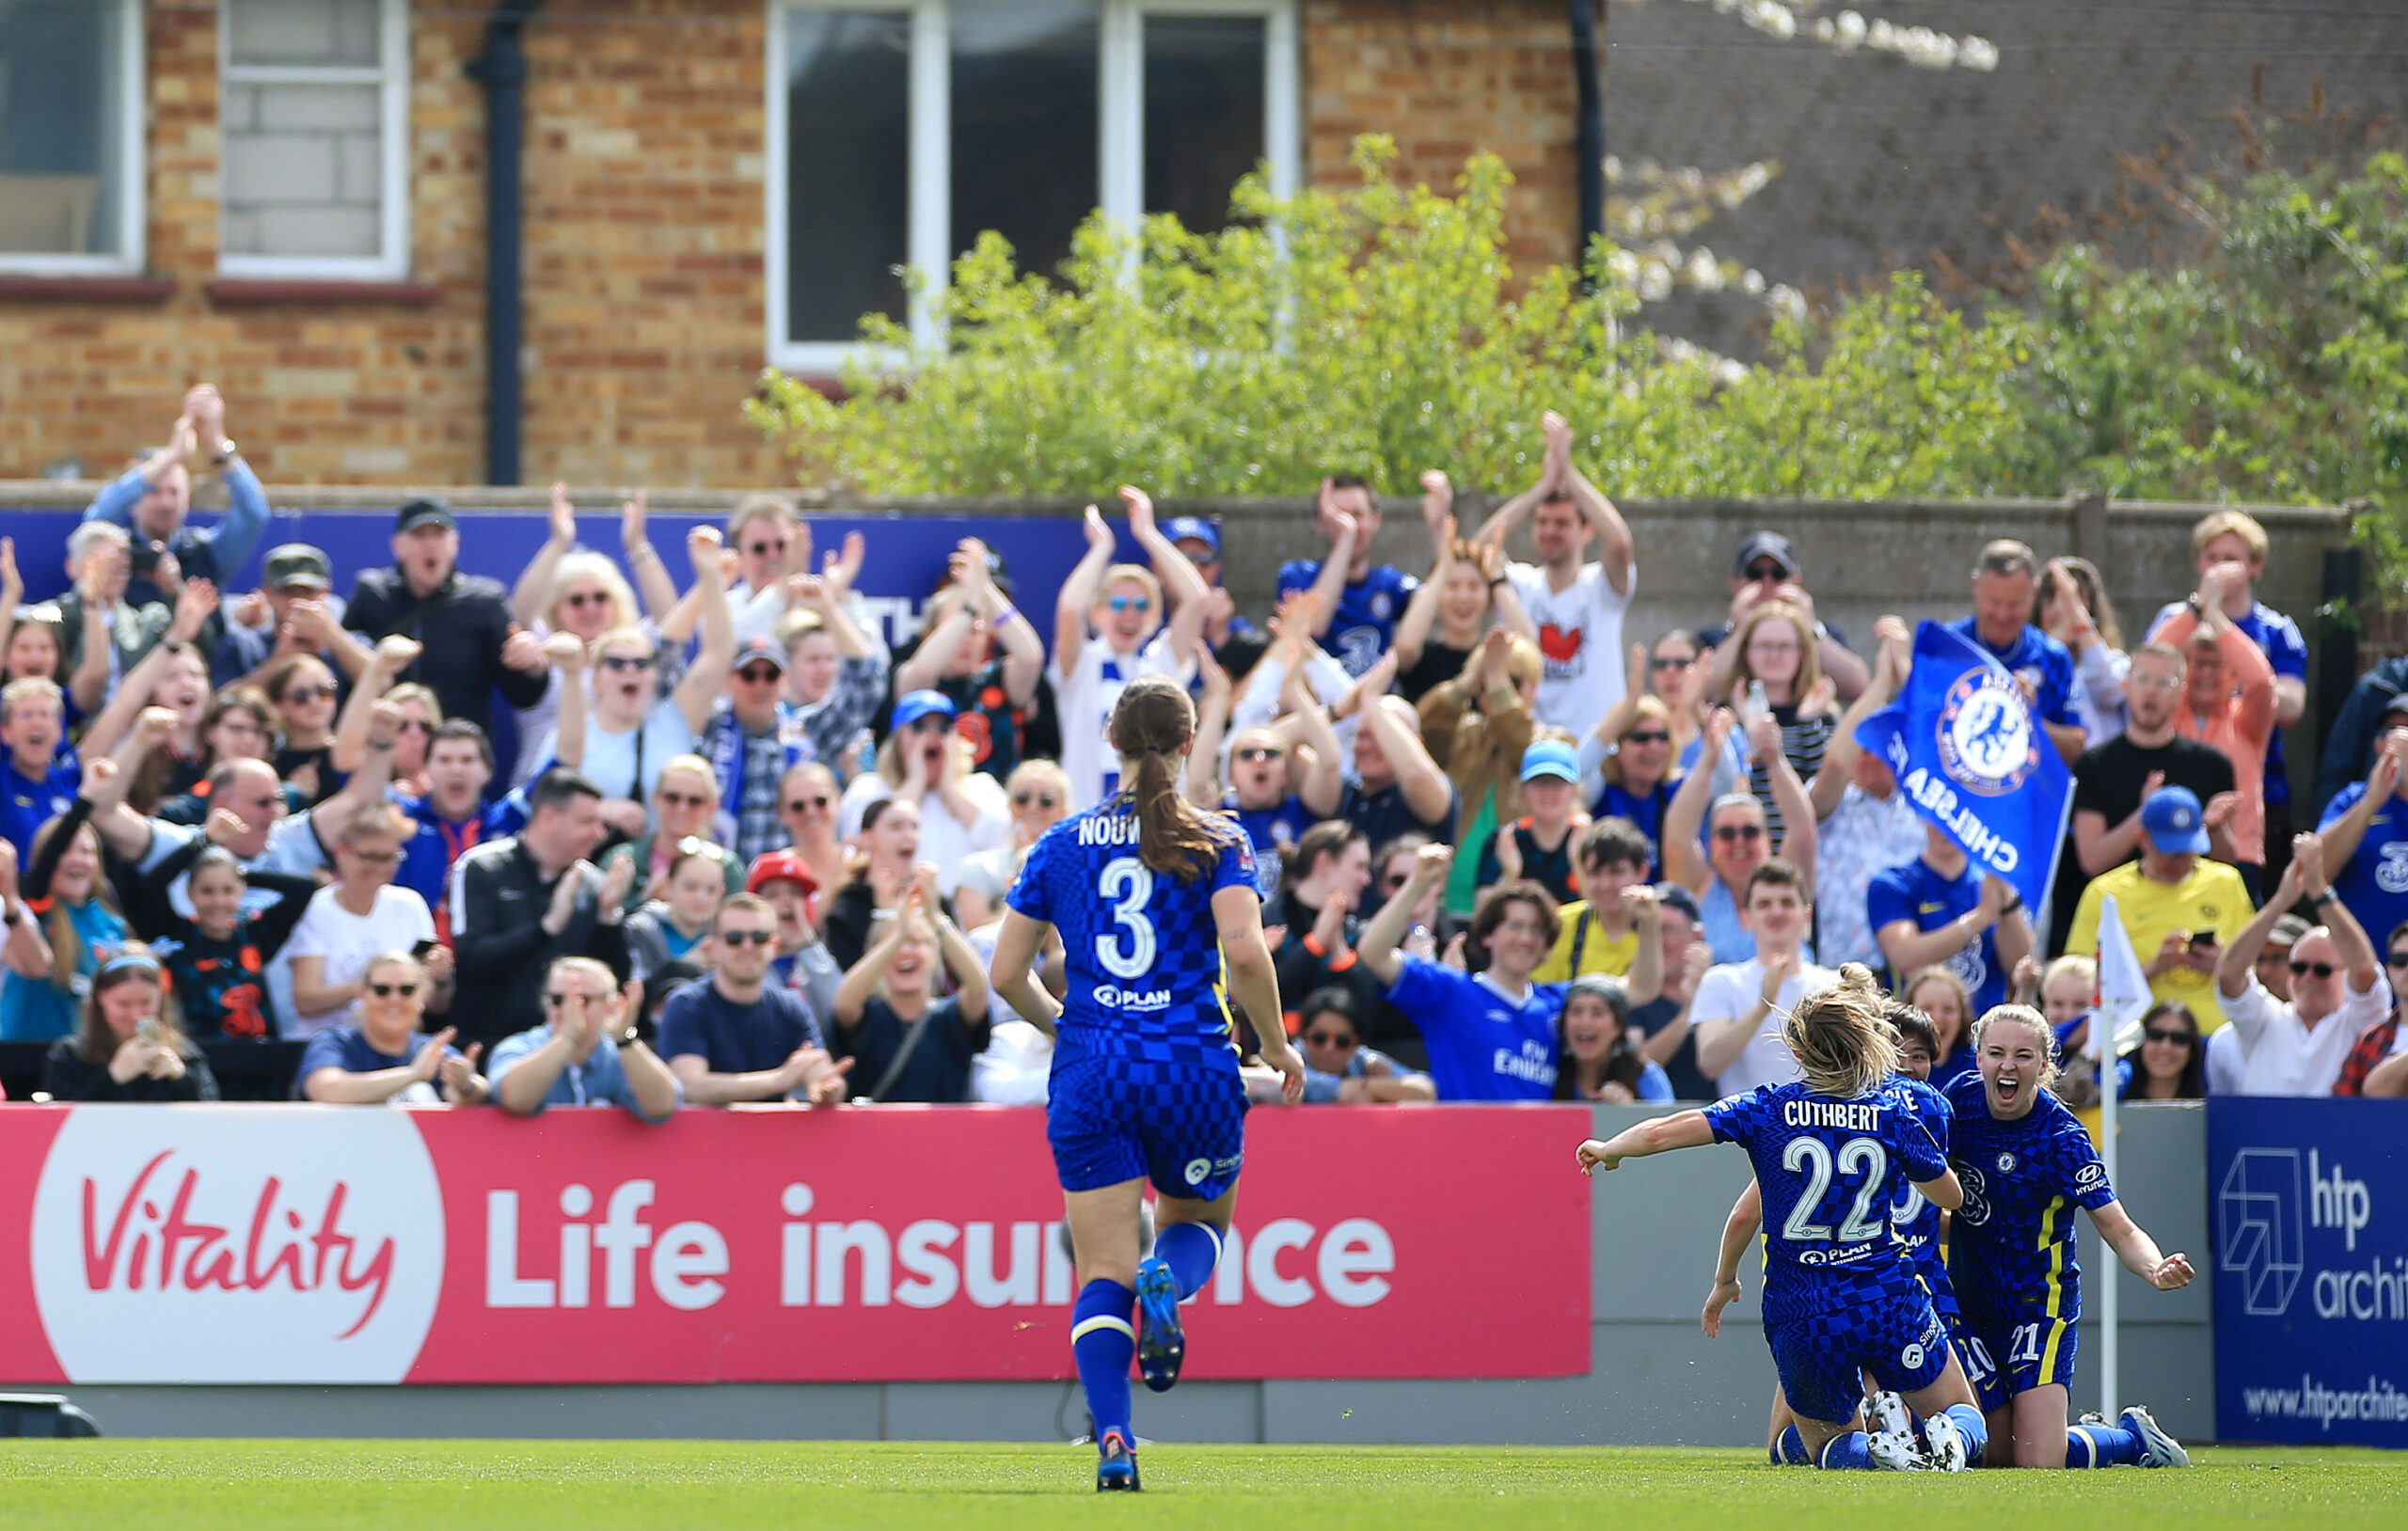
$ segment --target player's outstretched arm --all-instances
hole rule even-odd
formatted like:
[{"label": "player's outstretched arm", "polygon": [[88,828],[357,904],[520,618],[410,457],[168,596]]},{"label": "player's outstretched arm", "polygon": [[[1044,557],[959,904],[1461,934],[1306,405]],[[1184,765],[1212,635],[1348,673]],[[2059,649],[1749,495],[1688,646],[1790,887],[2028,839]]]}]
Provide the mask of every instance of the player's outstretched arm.
[{"label": "player's outstretched arm", "polygon": [[1577,1160],[1583,1175],[1592,1175],[1596,1169],[1613,1170],[1625,1159],[1644,1157],[1682,1148],[1710,1145],[1714,1140],[1712,1129],[1703,1111],[1692,1109],[1637,1124],[1608,1141],[1587,1140],[1577,1149]]},{"label": "player's outstretched arm", "polygon": [[1763,1222],[1760,1186],[1751,1179],[1731,1208],[1721,1238],[1715,1280],[1702,1317],[1702,1329],[1708,1338],[1718,1337],[1722,1311],[1742,1294],[1737,1270],[1748,1246],[1754,1240]]},{"label": "player's outstretched arm", "polygon": [[2185,1254],[2163,1255],[2152,1238],[2131,1219],[2118,1202],[2110,1202],[2089,1213],[2101,1240],[2114,1250],[2125,1267],[2158,1289],[2170,1292],[2188,1284],[2195,1273]]},{"label": "player's outstretched arm", "polygon": [[1021,1018],[1032,1023],[1050,1037],[1056,1034],[1056,1022],[1062,1011],[1061,1003],[1037,981],[1034,965],[1053,927],[1015,909],[1006,908],[989,969],[992,993]]}]

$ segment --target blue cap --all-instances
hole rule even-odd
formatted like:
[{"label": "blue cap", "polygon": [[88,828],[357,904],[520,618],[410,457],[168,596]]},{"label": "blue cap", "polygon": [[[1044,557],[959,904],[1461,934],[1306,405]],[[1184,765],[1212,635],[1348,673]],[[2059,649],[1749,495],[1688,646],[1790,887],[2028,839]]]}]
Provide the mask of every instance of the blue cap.
[{"label": "blue cap", "polygon": [[892,729],[899,731],[909,727],[925,717],[940,714],[950,721],[956,718],[957,710],[952,701],[938,690],[923,688],[908,692],[895,702],[892,716]]},{"label": "blue cap", "polygon": [[1533,743],[1526,749],[1521,760],[1520,780],[1526,782],[1541,778],[1550,777],[1576,783],[1579,777],[1576,754],[1570,744],[1555,739],[1543,739]]},{"label": "blue cap", "polygon": [[2159,854],[2205,854],[2210,846],[2199,798],[2190,791],[2178,786],[2162,787],[2146,800],[2141,810],[2141,827]]},{"label": "blue cap", "polygon": [[1169,519],[1163,527],[1164,535],[1173,543],[1190,540],[1200,541],[1207,545],[1214,558],[1219,558],[1223,552],[1219,529],[1212,520],[1196,516],[1180,516]]}]

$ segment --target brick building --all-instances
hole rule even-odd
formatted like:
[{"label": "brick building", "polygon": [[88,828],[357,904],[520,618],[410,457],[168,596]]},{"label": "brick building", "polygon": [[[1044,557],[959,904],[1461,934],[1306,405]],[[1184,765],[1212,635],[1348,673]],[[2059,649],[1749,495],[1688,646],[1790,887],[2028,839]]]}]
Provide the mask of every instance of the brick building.
[{"label": "brick building", "polygon": [[[765,363],[821,373],[863,308],[900,307],[894,264],[940,262],[979,228],[1003,228],[1031,260],[1052,260],[1085,209],[1170,209],[1215,220],[1234,175],[1264,156],[1281,182],[1347,181],[1352,136],[1385,130],[1400,139],[1405,173],[1442,183],[1476,148],[1499,151],[1516,174],[1511,230],[1518,261],[1565,260],[1576,247],[1572,73],[1565,8],[1549,0],[556,0],[523,3],[523,478],[721,486],[780,481],[783,464],[737,409]],[[489,48],[485,8],[387,0],[0,0],[0,480],[75,464],[101,475],[163,434],[188,383],[214,380],[233,402],[229,424],[263,477],[286,482],[465,482],[486,479],[486,102],[466,67]]]}]

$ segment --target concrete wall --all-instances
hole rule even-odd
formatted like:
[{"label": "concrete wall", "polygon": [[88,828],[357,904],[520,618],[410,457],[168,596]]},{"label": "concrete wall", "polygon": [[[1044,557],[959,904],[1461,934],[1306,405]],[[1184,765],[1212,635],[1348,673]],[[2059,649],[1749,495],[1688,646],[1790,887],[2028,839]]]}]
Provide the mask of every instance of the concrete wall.
[{"label": "concrete wall", "polygon": [[[1140,1399],[1138,1426],[1150,1440],[1285,1443],[1760,1445],[1773,1377],[1756,1325],[1756,1276],[1719,1341],[1707,1342],[1696,1328],[1725,1210],[1749,1179],[1744,1158],[1727,1149],[1680,1154],[1599,1177],[1593,1191],[1592,1359],[1588,1376],[1537,1381],[1200,1382]],[[209,1436],[1061,1440],[1084,1431],[1086,1417],[1075,1383],[867,1383],[673,1387],[95,1387],[66,1390],[110,1435]],[[2145,1401],[2177,1436],[2204,1440],[2214,1428],[2209,1283],[2161,1295],[2122,1272],[2124,1401]],[[2137,1106],[2127,1114],[2119,1188],[2124,1204],[2164,1247],[2208,1264],[2205,1112],[2195,1105]],[[2096,1322],[2084,1322],[2075,1411],[2098,1404]],[[2100,1252],[2085,1220],[2082,1252],[2088,1304],[2096,1308]],[[1652,1113],[1637,1108],[1595,1107],[1596,1132],[1607,1135]]]}]

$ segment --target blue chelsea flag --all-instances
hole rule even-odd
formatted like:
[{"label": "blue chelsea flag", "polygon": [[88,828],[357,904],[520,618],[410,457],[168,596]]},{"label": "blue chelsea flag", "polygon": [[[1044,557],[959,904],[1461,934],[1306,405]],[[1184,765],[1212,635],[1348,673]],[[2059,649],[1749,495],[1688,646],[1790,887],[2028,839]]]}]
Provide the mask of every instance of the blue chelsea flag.
[{"label": "blue chelsea flag", "polygon": [[2013,674],[1976,643],[1927,619],[1917,630],[1911,671],[1901,701],[1865,718],[1857,729],[1858,743],[1892,765],[1900,787],[1921,814],[1960,845],[1976,865],[2011,885],[2035,910],[2045,903],[2071,803],[2072,777]]}]

